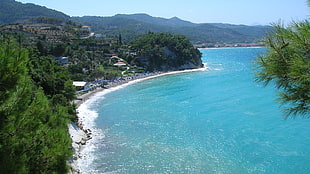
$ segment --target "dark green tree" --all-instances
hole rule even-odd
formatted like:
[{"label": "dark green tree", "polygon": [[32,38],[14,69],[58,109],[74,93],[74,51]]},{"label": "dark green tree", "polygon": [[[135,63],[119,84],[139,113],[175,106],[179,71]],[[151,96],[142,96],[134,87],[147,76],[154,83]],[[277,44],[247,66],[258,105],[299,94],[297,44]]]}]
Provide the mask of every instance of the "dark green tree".
[{"label": "dark green tree", "polygon": [[118,39],[118,44],[120,45],[124,44],[122,42],[122,35],[120,33]]},{"label": "dark green tree", "polygon": [[258,70],[256,74],[256,79],[258,82],[262,82],[266,85],[273,81],[279,90],[279,96],[278,100],[287,106],[286,113],[286,118],[290,116],[294,117],[298,115],[305,117],[310,117],[310,24],[308,20],[300,22],[296,22],[285,28],[283,25],[274,25],[274,32],[269,35],[265,41],[269,51],[264,55],[259,57],[257,61]]}]

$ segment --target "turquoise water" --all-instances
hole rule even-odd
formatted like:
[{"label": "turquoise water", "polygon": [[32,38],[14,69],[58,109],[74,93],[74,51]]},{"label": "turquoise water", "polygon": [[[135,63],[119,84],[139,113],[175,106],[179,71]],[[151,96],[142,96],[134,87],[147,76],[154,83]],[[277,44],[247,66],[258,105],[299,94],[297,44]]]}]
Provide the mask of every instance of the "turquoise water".
[{"label": "turquoise water", "polygon": [[97,112],[99,116],[95,119],[97,135],[91,143],[92,149],[90,153],[92,160],[84,166],[85,173],[118,173],[141,174],[150,173],[154,174],[175,173],[205,174],[214,173],[218,174],[269,173],[283,174],[300,173],[310,173],[310,119],[295,119],[284,120],[279,104],[275,102],[276,92],[272,86],[264,88],[259,84],[255,83],[253,77],[253,62],[257,54],[263,53],[266,49],[258,48],[234,48],[232,49],[202,49],[203,57],[203,62],[207,63],[209,70],[164,76],[143,81],[104,95],[89,106],[90,110]]}]

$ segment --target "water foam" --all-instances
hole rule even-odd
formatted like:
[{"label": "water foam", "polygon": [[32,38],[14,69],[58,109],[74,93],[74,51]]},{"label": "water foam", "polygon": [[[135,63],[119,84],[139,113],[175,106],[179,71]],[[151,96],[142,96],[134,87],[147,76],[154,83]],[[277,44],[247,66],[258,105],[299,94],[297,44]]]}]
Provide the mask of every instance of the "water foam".
[{"label": "water foam", "polygon": [[81,149],[79,149],[79,158],[77,158],[76,163],[77,169],[82,173],[92,173],[92,164],[96,157],[94,154],[96,141],[97,142],[98,142],[100,138],[104,137],[100,129],[96,129],[95,122],[96,118],[98,117],[98,113],[94,110],[89,107],[94,104],[95,104],[96,100],[97,100],[103,96],[99,96],[95,95],[91,99],[86,101],[85,103],[81,104],[77,110],[78,112],[79,124],[81,124],[82,125],[84,130],[91,130],[92,134],[92,139],[88,140],[86,145],[83,145]]}]

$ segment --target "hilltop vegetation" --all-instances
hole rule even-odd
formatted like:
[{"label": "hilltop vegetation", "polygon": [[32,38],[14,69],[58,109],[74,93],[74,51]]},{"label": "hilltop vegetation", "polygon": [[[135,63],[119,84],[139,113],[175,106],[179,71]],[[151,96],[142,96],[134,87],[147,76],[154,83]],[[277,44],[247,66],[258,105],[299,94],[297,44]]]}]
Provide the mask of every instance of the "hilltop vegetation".
[{"label": "hilltop vegetation", "polygon": [[203,67],[201,59],[201,54],[198,49],[194,48],[190,42],[185,36],[181,35],[176,35],[161,33],[155,33],[149,32],[149,33],[131,43],[130,44],[134,50],[138,53],[138,63],[145,68],[150,71],[158,70],[159,71],[178,70],[199,68]]}]

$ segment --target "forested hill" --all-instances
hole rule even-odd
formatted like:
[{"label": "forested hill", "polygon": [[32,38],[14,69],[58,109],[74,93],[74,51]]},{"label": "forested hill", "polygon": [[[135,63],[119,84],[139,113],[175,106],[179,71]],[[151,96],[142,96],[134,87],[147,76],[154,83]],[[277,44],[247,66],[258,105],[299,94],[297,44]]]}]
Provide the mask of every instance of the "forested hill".
[{"label": "forested hill", "polygon": [[43,17],[53,17],[58,18],[64,21],[69,20],[70,16],[58,11],[50,9],[49,8],[33,4],[28,3],[24,4],[20,2],[16,2],[15,0],[0,0],[0,24],[20,23],[29,22],[32,18]]},{"label": "forested hill", "polygon": [[112,35],[116,35],[121,32],[125,41],[131,40],[133,36],[138,36],[146,33],[150,31],[155,32],[163,32],[177,34],[182,34],[186,36],[194,43],[244,43],[257,42],[263,39],[265,36],[272,28],[271,26],[253,26],[239,25],[223,24],[219,23],[215,24],[197,24],[182,20],[176,17],[168,19],[155,17],[150,16],[146,14],[135,14],[129,15],[120,14],[110,17],[87,16],[81,17],[76,17],[70,18],[74,21],[88,25],[92,27],[94,31],[108,34]]}]

